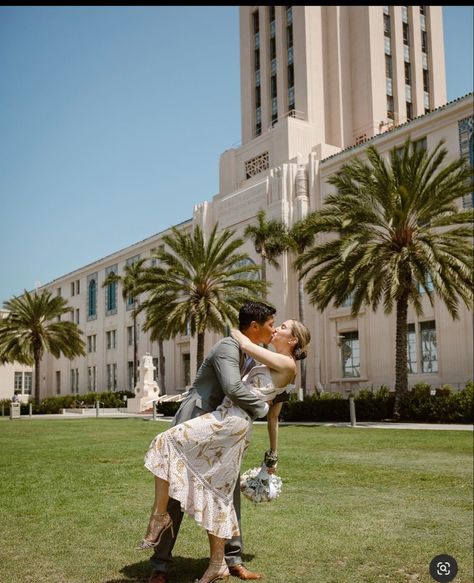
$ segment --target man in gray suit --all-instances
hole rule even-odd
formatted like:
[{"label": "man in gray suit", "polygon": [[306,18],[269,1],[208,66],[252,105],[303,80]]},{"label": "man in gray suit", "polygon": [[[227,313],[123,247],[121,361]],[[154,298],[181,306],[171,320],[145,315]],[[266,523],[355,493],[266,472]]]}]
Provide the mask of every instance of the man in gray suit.
[{"label": "man in gray suit", "polygon": [[[172,423],[177,424],[215,410],[226,395],[247,412],[253,420],[263,417],[268,413],[269,405],[259,399],[247,390],[241,379],[252,368],[254,361],[243,354],[236,340],[229,336],[218,342],[210,351],[200,367],[188,396],[182,403]],[[274,332],[274,319],[275,309],[261,302],[246,302],[239,311],[239,329],[255,343],[269,344]],[[170,498],[168,511],[173,521],[174,536],[170,528],[166,531],[150,560],[153,570],[147,583],[169,583],[167,571],[172,559],[171,555],[183,515],[178,501]],[[225,558],[231,574],[244,580],[262,579],[261,575],[248,570],[242,563],[242,540],[240,536],[227,540],[225,550]],[[234,504],[240,527],[240,486],[238,480],[234,492]]]}]

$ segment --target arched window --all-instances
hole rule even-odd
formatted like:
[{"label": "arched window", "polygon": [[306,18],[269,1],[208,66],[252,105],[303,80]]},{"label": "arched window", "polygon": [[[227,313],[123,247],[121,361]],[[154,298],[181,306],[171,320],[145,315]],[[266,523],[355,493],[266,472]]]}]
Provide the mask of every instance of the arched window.
[{"label": "arched window", "polygon": [[88,278],[88,299],[87,316],[88,320],[96,319],[97,315],[97,284],[95,275]]}]

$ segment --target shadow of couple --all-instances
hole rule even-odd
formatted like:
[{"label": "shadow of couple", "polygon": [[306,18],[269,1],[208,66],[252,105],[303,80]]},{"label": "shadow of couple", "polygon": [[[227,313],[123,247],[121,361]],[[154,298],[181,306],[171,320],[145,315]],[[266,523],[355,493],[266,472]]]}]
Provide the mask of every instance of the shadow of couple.
[{"label": "shadow of couple", "polygon": [[[208,564],[209,558],[204,558],[196,559],[187,557],[175,556],[173,559],[173,563],[169,572],[170,580],[176,583],[192,583],[196,578],[200,578],[206,569]],[[149,560],[143,560],[139,562],[124,566],[120,571],[123,577],[115,578],[104,581],[101,583],[146,583],[151,573],[151,568]],[[255,555],[243,554],[242,558],[245,565],[254,558]]]}]

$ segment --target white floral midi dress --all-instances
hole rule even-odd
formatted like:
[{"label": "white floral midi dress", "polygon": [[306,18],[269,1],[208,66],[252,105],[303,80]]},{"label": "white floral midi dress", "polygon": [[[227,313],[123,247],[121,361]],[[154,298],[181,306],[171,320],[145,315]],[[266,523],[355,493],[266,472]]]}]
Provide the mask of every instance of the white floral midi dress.
[{"label": "white floral midi dress", "polygon": [[[233,503],[233,492],[238,478],[243,455],[249,444],[252,430],[252,420],[244,410],[225,397],[221,405],[214,411],[174,426],[154,438],[145,456],[145,467],[155,475],[169,482],[169,495],[180,502],[182,510],[195,519],[197,523],[216,536],[227,539],[239,534],[239,527]],[[263,365],[256,365],[243,380],[250,389],[263,400],[268,401],[285,390],[292,389],[293,385],[277,388],[273,386],[269,369]]]}]

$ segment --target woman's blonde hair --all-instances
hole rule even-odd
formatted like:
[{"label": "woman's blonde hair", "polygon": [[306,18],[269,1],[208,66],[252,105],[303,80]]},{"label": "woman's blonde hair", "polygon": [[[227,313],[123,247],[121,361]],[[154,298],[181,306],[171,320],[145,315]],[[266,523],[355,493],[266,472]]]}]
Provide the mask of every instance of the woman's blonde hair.
[{"label": "woman's blonde hair", "polygon": [[307,353],[306,349],[309,344],[311,340],[311,335],[307,327],[302,323],[297,320],[292,319],[292,327],[291,331],[298,341],[293,351],[293,355],[295,360],[299,360],[303,359],[307,357]]}]

